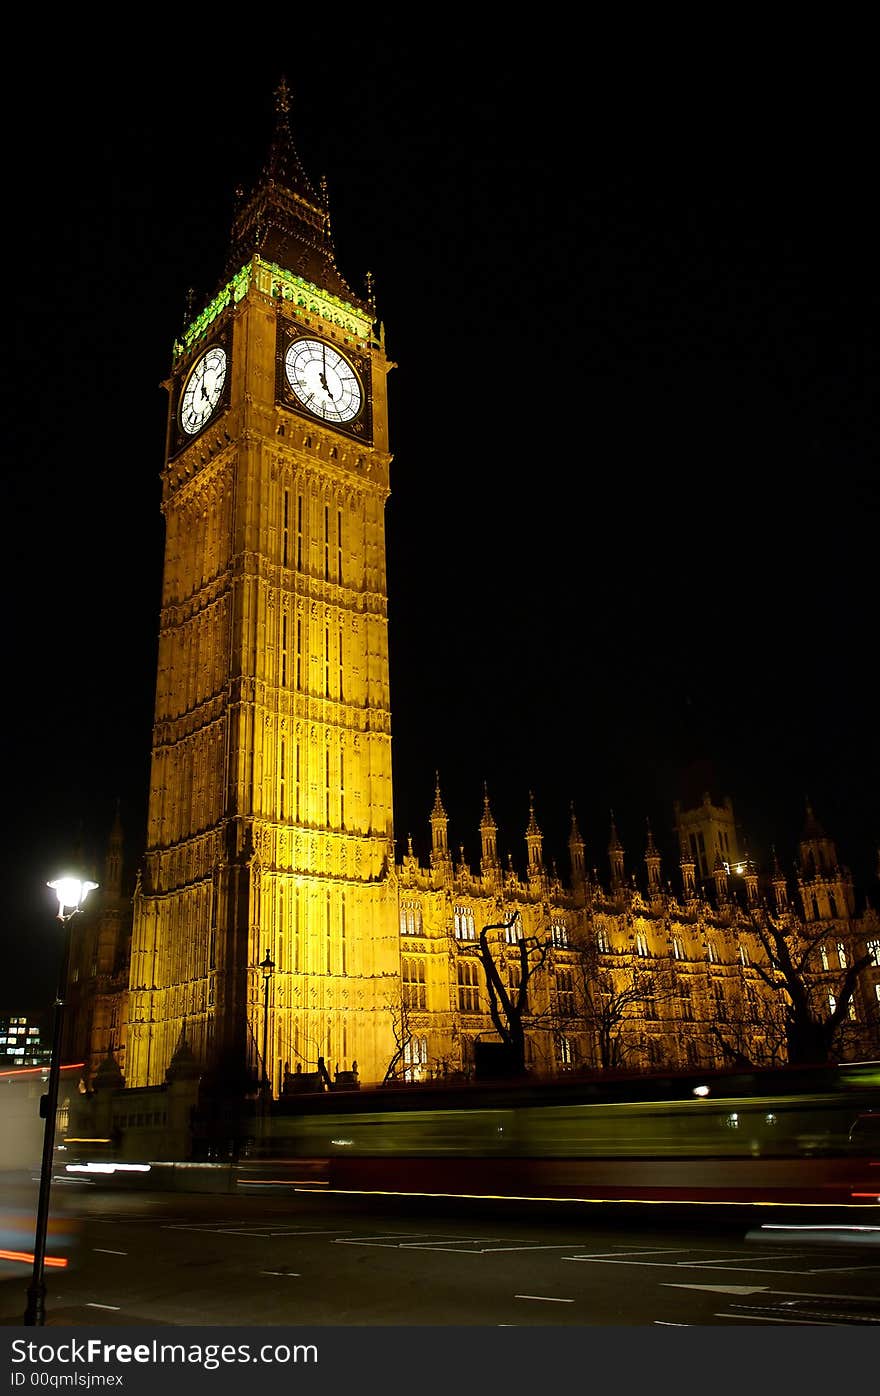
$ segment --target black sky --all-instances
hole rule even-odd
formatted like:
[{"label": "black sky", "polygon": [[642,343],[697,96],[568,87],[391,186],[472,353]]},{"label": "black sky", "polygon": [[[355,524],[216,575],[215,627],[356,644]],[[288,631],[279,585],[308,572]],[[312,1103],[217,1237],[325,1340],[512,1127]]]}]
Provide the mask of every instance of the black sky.
[{"label": "black sky", "polygon": [[223,271],[235,187],[256,177],[272,130],[272,91],[283,73],[294,91],[294,139],[312,181],[327,174],[339,266],[356,292],[371,270],[391,357],[392,496],[387,511],[396,839],[425,855],[435,770],[439,769],[453,842],[475,859],[483,782],[488,782],[502,850],[521,863],[531,789],[548,856],[563,860],[571,800],[593,861],[604,868],[611,807],[631,866],[640,872],[646,817],[672,858],[672,804],[693,779],[731,797],[751,850],[792,863],[807,794],[868,894],[880,835],[876,703],[878,522],[875,135],[868,90],[837,53],[724,47],[692,33],[688,50],[596,34],[577,50],[528,32],[430,34],[380,21],[334,30],[315,19],[266,51],[227,49],[202,66],[163,43],[143,66],[46,54],[10,102],[4,307],[7,329],[8,826],[4,850],[10,976],[0,1001],[41,1000],[51,983],[52,907],[42,886],[77,835],[97,854],[120,796],[133,864],[144,834],[162,556],[160,495],[166,376],[190,285],[207,300]]}]

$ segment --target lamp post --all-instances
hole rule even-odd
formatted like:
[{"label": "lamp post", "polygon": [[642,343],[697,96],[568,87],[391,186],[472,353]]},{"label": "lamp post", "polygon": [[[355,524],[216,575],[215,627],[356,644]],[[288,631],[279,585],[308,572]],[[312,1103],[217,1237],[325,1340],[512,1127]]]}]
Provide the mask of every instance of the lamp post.
[{"label": "lamp post", "polygon": [[275,965],[267,948],[264,959],[259,966],[264,978],[264,1011],[262,1045],[262,1065],[263,1069],[262,1092],[265,1099],[270,1095],[270,1084],[267,1066],[268,1034],[269,1000],[270,982],[274,971]]},{"label": "lamp post", "polygon": [[55,1005],[52,1042],[47,1094],[42,1098],[41,1107],[45,1112],[44,1135],[35,1234],[32,1278],[27,1293],[27,1304],[23,1322],[29,1326],[43,1326],[45,1322],[45,1292],[44,1268],[51,1184],[54,1162],[54,1146],[63,1036],[63,1012],[65,1004],[70,948],[70,920],[80,911],[88,893],[98,887],[97,883],[66,876],[47,884],[55,892],[59,903],[58,918],[64,926],[64,948]]}]

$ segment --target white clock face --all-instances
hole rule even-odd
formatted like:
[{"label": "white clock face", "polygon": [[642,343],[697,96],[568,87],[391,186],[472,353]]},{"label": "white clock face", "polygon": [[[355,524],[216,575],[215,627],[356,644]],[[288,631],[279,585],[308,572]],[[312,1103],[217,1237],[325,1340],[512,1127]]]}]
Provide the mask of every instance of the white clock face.
[{"label": "white clock face", "polygon": [[215,345],[199,358],[188,376],[181,396],[179,417],[182,430],[192,436],[202,428],[214,411],[220,399],[227,375],[227,355],[223,348]]},{"label": "white clock face", "polygon": [[325,421],[342,423],[351,421],[359,415],[363,402],[362,388],[354,368],[334,347],[321,341],[303,338],[294,341],[286,351],[285,366],[288,383],[297,398],[308,411]]}]

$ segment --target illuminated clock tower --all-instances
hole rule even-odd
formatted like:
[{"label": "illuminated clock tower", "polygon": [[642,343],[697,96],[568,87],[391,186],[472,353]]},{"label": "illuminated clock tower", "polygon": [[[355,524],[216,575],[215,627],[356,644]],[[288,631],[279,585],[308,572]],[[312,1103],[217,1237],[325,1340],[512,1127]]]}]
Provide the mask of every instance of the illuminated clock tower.
[{"label": "illuminated clock tower", "polygon": [[260,1081],[264,1067],[277,1096],[286,1071],[314,1071],[321,1056],[331,1071],[357,1069],[362,1082],[381,1079],[394,1051],[391,1008],[400,1000],[397,906],[393,864],[392,787],[384,512],[389,486],[386,374],[391,366],[374,331],[374,304],[353,294],[336,267],[325,187],[316,192],[301,166],[289,128],[289,93],[283,82],[276,95],[276,124],[268,159],[254,190],[238,202],[223,286],[174,346],[162,497],[166,534],[146,856],[135,899],[125,1084],[160,1084],[182,1035],[204,1068],[234,1079]]}]

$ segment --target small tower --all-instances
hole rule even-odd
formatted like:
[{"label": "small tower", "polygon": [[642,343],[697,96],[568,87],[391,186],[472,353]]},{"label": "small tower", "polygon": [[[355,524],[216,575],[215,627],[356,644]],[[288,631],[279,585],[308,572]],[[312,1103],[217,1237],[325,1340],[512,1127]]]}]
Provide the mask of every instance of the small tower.
[{"label": "small tower", "polygon": [[716,856],[712,874],[715,884],[717,903],[719,907],[724,906],[729,901],[729,884],[727,867],[719,849]]},{"label": "small tower", "polygon": [[491,812],[487,787],[484,782],[483,814],[480,823],[481,853],[481,872],[484,878],[497,877],[500,870],[497,851],[497,827]]},{"label": "small tower", "polygon": [[775,909],[777,914],[782,914],[788,910],[788,890],[785,876],[781,869],[774,845],[772,852],[771,884],[773,889]]},{"label": "small tower", "polygon": [[695,895],[695,860],[687,840],[682,837],[681,844],[680,864],[682,879],[682,889],[685,902],[691,901]]},{"label": "small tower", "polygon": [[543,836],[535,818],[533,792],[529,794],[529,820],[525,834],[525,838],[527,849],[527,859],[528,875],[529,879],[541,877],[544,873],[542,849],[543,843]]},{"label": "small tower", "polygon": [[617,891],[622,888],[624,880],[624,849],[619,838],[614,818],[613,811],[611,811],[611,828],[608,849],[609,860],[611,871],[611,885],[613,890]]},{"label": "small tower", "polygon": [[451,860],[448,844],[448,817],[443,805],[440,791],[439,772],[436,772],[435,801],[430,815],[431,841],[430,860],[432,867],[449,867]]},{"label": "small tower", "polygon": [[654,898],[659,896],[662,890],[661,875],[661,858],[655,846],[650,821],[647,822],[647,841],[645,853],[645,860],[647,872],[647,881],[649,897]]},{"label": "small tower", "polygon": [[749,907],[756,907],[759,899],[758,892],[758,869],[756,864],[750,857],[746,847],[743,863],[743,877],[746,893],[746,900]]},{"label": "small tower", "polygon": [[572,884],[575,887],[582,887],[586,880],[585,855],[585,842],[582,837],[577,824],[573,802],[571,808],[571,827],[568,842]]},{"label": "small tower", "polygon": [[855,895],[851,876],[848,869],[840,865],[834,841],[827,834],[815,816],[811,803],[807,799],[805,822],[799,845],[800,858],[798,872],[798,884],[805,917],[808,921],[851,917],[855,910]]}]

